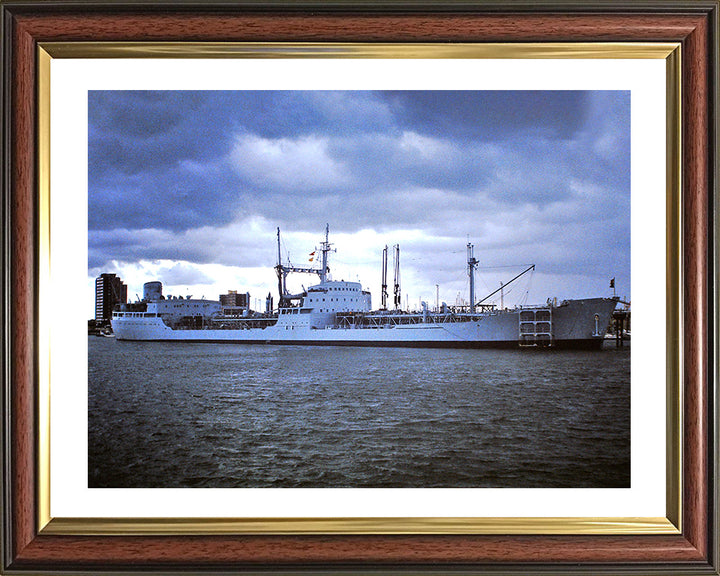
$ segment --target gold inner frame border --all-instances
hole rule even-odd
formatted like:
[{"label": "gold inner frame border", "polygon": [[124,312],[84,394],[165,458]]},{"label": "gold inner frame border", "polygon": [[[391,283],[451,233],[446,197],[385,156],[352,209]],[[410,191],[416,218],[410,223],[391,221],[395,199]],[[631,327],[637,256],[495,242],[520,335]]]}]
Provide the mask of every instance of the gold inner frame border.
[{"label": "gold inner frame border", "polygon": [[[38,417],[37,468],[38,531],[42,534],[63,535],[228,535],[251,534],[282,535],[305,534],[454,534],[601,535],[680,534],[682,529],[682,356],[681,352],[682,308],[680,304],[682,262],[681,213],[681,143],[682,125],[681,102],[681,45],[677,43],[616,43],[438,44],[315,43],[50,42],[39,43],[37,58],[38,154],[37,158],[38,184],[38,362],[37,403]],[[666,262],[667,268],[666,407],[666,517],[479,517],[357,518],[52,518],[50,511],[50,328],[46,313],[50,308],[49,280],[50,266],[50,69],[53,58],[318,58],[371,58],[565,59],[664,59],[666,63]]]}]

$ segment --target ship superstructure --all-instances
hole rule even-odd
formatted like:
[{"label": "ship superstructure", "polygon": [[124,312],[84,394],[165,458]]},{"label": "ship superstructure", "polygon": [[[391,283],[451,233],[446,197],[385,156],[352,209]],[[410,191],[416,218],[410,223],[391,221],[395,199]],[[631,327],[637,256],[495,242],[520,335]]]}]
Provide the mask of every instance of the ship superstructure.
[{"label": "ship superstructure", "polygon": [[[279,295],[278,308],[274,308],[272,295],[268,294],[263,312],[251,311],[248,297],[245,307],[228,307],[217,301],[200,299],[164,297],[160,282],[146,282],[142,302],[121,305],[113,312],[112,327],[118,340],[159,341],[226,342],[269,344],[474,348],[491,347],[516,347],[600,348],[618,298],[597,298],[566,300],[559,303],[548,300],[545,305],[519,307],[508,309],[482,303],[493,294],[477,302],[474,292],[474,276],[477,265],[472,245],[468,244],[468,273],[470,277],[470,298],[468,307],[449,307],[444,304],[432,312],[423,301],[421,311],[411,312],[400,310],[399,247],[394,247],[394,311],[387,308],[387,247],[383,253],[382,301],[380,310],[372,310],[371,294],[358,282],[331,280],[328,273],[328,255],[332,250],[326,226],[324,241],[320,245],[320,268],[304,268],[283,264],[280,257],[280,234],[278,229],[278,261],[276,267]],[[319,276],[319,282],[296,294],[288,292],[286,278],[290,273],[309,273]],[[507,285],[535,267],[530,267],[503,286]]]}]

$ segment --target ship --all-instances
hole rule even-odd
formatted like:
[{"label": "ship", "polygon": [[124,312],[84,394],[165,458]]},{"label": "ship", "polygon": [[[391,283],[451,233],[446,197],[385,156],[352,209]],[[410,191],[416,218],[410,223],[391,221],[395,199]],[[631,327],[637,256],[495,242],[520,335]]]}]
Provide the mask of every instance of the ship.
[{"label": "ship", "polygon": [[[279,228],[277,232],[278,258],[275,268],[278,280],[278,306],[274,306],[272,293],[267,295],[264,311],[251,310],[250,295],[231,292],[216,301],[163,295],[161,281],[145,282],[142,301],[118,305],[112,314],[111,325],[117,341],[218,342],[252,344],[291,345],[456,348],[504,348],[601,349],[618,297],[600,297],[557,301],[549,298],[545,304],[507,307],[487,303],[496,291],[479,300],[475,298],[475,271],[478,265],[472,244],[467,243],[467,267],[470,289],[468,304],[458,306],[438,305],[432,311],[424,301],[419,311],[402,310],[399,275],[399,246],[395,244],[393,255],[394,272],[393,307],[389,306],[387,275],[388,247],[383,250],[381,307],[372,309],[371,294],[358,282],[331,279],[327,259],[333,250],[326,225],[324,240],[319,245],[319,267],[297,267],[281,261]],[[287,276],[292,273],[312,274],[319,276],[319,282],[294,295],[287,290]],[[533,265],[503,285],[500,290],[534,269]]]}]

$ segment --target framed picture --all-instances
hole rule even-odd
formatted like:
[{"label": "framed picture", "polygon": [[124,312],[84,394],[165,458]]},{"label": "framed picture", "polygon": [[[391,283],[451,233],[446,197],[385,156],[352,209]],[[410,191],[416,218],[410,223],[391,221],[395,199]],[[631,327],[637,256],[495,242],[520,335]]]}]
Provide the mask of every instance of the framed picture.
[{"label": "framed picture", "polygon": [[[560,3],[412,5],[217,4],[5,2],[3,10],[4,282],[4,569],[12,574],[63,571],[268,572],[626,572],[717,573],[715,230],[717,2],[670,2],[662,6]],[[631,277],[636,305],[635,323],[629,326]],[[538,290],[521,285],[532,275]]]}]

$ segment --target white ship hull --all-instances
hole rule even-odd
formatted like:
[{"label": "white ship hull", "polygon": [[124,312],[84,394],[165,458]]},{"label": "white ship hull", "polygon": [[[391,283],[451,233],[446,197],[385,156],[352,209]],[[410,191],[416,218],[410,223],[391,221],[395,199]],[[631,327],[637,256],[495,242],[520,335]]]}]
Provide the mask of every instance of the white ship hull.
[{"label": "white ship hull", "polygon": [[[617,301],[608,297],[566,301],[558,306],[546,306],[487,312],[461,317],[431,313],[426,314],[418,323],[376,323],[372,325],[342,325],[333,314],[331,319],[324,315],[325,326],[314,326],[307,322],[300,324],[280,318],[275,324],[260,328],[203,328],[171,327],[159,316],[147,317],[141,314],[113,318],[112,327],[118,340],[144,341],[215,342],[269,344],[422,347],[451,347],[464,348],[542,346],[562,348],[600,348]],[[533,322],[542,315],[543,322]]]},{"label": "white ship hull", "polygon": [[[325,241],[321,243],[321,267],[314,269],[285,266],[280,262],[280,234],[278,228],[278,277],[279,307],[273,312],[272,297],[268,294],[265,313],[250,310],[248,297],[231,292],[216,301],[162,296],[162,283],[156,281],[145,283],[143,302],[122,305],[113,313],[112,328],[117,339],[137,341],[226,342],[266,344],[423,347],[552,347],[601,348],[617,299],[597,298],[564,301],[559,304],[503,309],[481,303],[493,294],[471,306],[452,308],[443,303],[439,311],[430,312],[423,301],[421,312],[371,310],[371,294],[358,282],[329,279],[327,261],[331,247],[326,226]],[[288,293],[284,278],[291,272],[318,274],[320,282],[295,295]],[[468,244],[468,269],[470,281],[470,302],[474,304],[474,270],[477,265],[472,245]],[[398,267],[399,247],[395,246],[395,280],[393,293],[396,309],[400,302]],[[387,246],[383,253],[383,289],[382,308],[386,307],[386,280]],[[504,285],[505,287],[534,268],[534,264]]]}]

